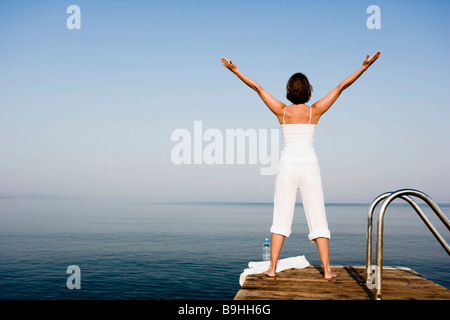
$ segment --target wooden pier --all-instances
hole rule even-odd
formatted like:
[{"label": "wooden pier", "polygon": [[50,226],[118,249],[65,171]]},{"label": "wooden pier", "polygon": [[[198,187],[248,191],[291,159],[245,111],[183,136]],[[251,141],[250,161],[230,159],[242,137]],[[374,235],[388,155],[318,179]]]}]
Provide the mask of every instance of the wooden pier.
[{"label": "wooden pier", "polygon": [[[332,266],[332,271],[337,274],[337,278],[330,280],[323,279],[322,267],[316,266],[311,266],[301,269],[290,269],[277,273],[276,277],[268,277],[262,274],[249,275],[236,295],[234,300],[375,300],[374,290],[369,290],[366,285],[365,266]],[[383,267],[382,300],[450,300],[450,290],[435,283],[425,278],[412,269],[396,267]]]}]

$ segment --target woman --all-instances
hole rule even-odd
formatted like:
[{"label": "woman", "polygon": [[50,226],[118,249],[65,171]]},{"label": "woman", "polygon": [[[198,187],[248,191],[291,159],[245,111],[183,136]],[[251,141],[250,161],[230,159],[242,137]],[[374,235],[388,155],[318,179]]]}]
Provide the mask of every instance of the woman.
[{"label": "woman", "polygon": [[264,102],[277,117],[282,129],[283,139],[283,147],[275,184],[273,222],[271,228],[271,255],[269,269],[264,273],[271,277],[275,276],[276,267],[285,237],[289,237],[293,218],[297,189],[300,189],[304,209],[310,231],[308,238],[317,245],[324,272],[324,278],[329,279],[337,276],[331,270],[329,260],[329,242],[330,234],[327,223],[319,164],[313,146],[313,142],[316,125],[321,117],[333,104],[344,90],[359,78],[378,58],[381,52],[377,51],[371,58],[367,55],[360,68],[336,87],[323,98],[310,106],[306,105],[310,98],[312,88],[306,76],[300,73],[294,74],[289,80],[286,87],[287,91],[286,97],[292,104],[288,106],[276,99],[271,95],[256,82],[240,72],[235,64],[224,58],[220,58],[224,66],[251,88],[257,92]]}]

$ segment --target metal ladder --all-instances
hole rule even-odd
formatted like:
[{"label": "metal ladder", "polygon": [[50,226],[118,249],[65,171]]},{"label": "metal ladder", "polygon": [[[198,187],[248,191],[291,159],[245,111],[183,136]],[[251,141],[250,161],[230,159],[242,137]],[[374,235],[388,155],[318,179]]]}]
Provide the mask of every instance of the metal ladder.
[{"label": "metal ladder", "polygon": [[[382,278],[383,256],[383,235],[384,215],[390,203],[397,198],[401,198],[411,205],[449,255],[450,255],[450,247],[430,222],[416,203],[408,196],[414,196],[423,200],[435,213],[450,232],[450,222],[433,200],[427,195],[420,191],[412,189],[401,189],[396,191],[383,193],[374,199],[370,207],[368,215],[367,235],[366,242],[366,284],[369,289],[375,289],[375,296],[376,300],[382,300]],[[373,213],[377,204],[384,200],[379,212],[377,222],[377,237],[376,260],[376,265],[372,267],[372,221]]]}]

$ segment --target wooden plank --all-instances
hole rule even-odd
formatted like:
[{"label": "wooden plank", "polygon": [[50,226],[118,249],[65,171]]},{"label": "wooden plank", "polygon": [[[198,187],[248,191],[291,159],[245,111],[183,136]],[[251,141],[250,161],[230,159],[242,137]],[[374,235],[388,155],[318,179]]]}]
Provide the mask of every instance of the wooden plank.
[{"label": "wooden plank", "polygon": [[[343,300],[358,300],[363,299],[374,300],[374,291],[367,288],[365,282],[365,266],[332,266],[332,270],[339,276],[331,280],[324,279],[321,267],[317,266],[310,266],[302,269],[291,269],[277,273],[277,277],[268,277],[263,274],[248,275],[241,289],[235,296],[235,300],[252,300],[256,299],[267,300],[279,299],[286,300],[320,300],[324,299]],[[396,300],[415,299],[422,300],[429,299],[450,300],[450,290],[443,287],[425,278],[415,271],[408,268],[383,267],[383,288],[382,292],[384,300]]]}]

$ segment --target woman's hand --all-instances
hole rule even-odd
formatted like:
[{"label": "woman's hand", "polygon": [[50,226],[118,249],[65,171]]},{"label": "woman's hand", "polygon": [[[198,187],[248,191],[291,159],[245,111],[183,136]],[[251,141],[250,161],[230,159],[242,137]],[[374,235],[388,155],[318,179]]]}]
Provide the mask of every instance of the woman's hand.
[{"label": "woman's hand", "polygon": [[369,60],[369,56],[368,54],[363,62],[362,66],[366,69],[371,65],[377,60],[381,53],[381,51],[377,51]]},{"label": "woman's hand", "polygon": [[377,51],[370,59],[368,54],[363,62],[362,67],[352,74],[339,84],[336,88],[331,91],[323,98],[312,105],[318,114],[319,113],[321,115],[327,111],[339,97],[343,91],[347,88],[359,78],[368,68],[371,65],[377,60],[381,53],[381,51]]},{"label": "woman's hand", "polygon": [[227,58],[222,57],[221,60],[224,66],[231,71],[234,72],[238,70],[237,66],[230,60],[225,59]]},{"label": "woman's hand", "polygon": [[241,80],[248,86],[252,89],[255,90],[264,102],[275,115],[280,116],[283,112],[283,107],[285,107],[285,104],[281,102],[276,99],[268,92],[264,89],[255,81],[244,74],[240,71],[239,71],[237,67],[231,60],[228,60],[222,56],[221,60],[224,66],[232,72]]}]

